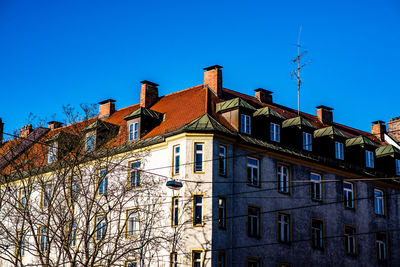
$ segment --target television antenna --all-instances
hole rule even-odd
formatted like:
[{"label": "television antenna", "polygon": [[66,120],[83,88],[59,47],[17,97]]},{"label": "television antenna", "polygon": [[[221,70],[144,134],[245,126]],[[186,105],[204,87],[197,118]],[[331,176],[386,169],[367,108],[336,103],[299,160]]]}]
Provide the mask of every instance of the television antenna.
[{"label": "television antenna", "polygon": [[297,82],[297,86],[298,92],[297,97],[298,103],[297,112],[299,117],[300,113],[300,89],[303,81],[301,78],[300,74],[300,70],[310,63],[312,61],[310,60],[303,64],[302,65],[301,60],[307,53],[306,49],[304,51],[300,53],[302,47],[303,49],[305,48],[300,45],[300,39],[302,30],[302,26],[301,25],[299,31],[298,35],[297,50],[298,54],[296,58],[292,60],[292,63],[296,64],[297,68],[292,72],[291,76],[296,78]]}]

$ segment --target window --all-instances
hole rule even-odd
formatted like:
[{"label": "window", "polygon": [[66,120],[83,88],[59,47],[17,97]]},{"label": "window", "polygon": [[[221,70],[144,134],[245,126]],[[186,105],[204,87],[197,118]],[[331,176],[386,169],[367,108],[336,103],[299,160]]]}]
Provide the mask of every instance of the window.
[{"label": "window", "polygon": [[253,237],[260,237],[260,233],[261,213],[261,209],[257,207],[249,206],[248,205],[247,214],[248,212],[247,225],[247,232],[248,236]]},{"label": "window", "polygon": [[85,148],[86,152],[90,152],[94,151],[95,141],[95,135],[93,134],[86,136],[86,144]]},{"label": "window", "polygon": [[317,201],[322,201],[322,188],[321,179],[321,175],[315,173],[311,173],[310,175],[311,185],[311,199]]},{"label": "window", "polygon": [[178,267],[178,260],[177,256],[178,258],[177,252],[171,252],[170,255],[170,267]]},{"label": "window", "polygon": [[141,161],[133,161],[135,162],[130,162],[130,185],[129,183],[130,188],[132,188],[139,187],[141,182],[140,175],[140,171]]},{"label": "window", "polygon": [[259,160],[254,158],[248,157],[247,158],[247,174],[248,184],[251,185],[258,186],[260,185],[259,172]]},{"label": "window", "polygon": [[77,176],[73,176],[71,179],[71,184],[70,195],[72,200],[76,201],[78,199],[80,190],[79,180]]},{"label": "window", "polygon": [[75,221],[71,223],[70,226],[69,245],[72,247],[76,246],[77,229],[77,224]]},{"label": "window", "polygon": [[247,261],[246,267],[261,267],[261,260],[259,259],[252,259],[248,258]]},{"label": "window", "polygon": [[192,253],[192,267],[203,267],[202,252],[203,251],[193,250]]},{"label": "window", "polygon": [[241,122],[240,131],[243,133],[247,134],[251,134],[251,120],[250,116],[242,114],[241,115]]},{"label": "window", "polygon": [[354,184],[349,182],[343,182],[343,184],[344,204],[345,208],[354,209]]},{"label": "window", "polygon": [[303,149],[308,151],[312,151],[312,137],[310,133],[304,132],[303,133]]},{"label": "window", "polygon": [[46,183],[43,185],[42,198],[42,208],[47,208],[49,205],[52,195],[52,184],[50,183]]},{"label": "window", "polygon": [[356,230],[354,227],[350,226],[345,226],[344,241],[345,239],[345,250],[346,254],[351,255],[356,255]]},{"label": "window", "polygon": [[23,257],[25,254],[26,249],[27,251],[28,246],[27,235],[27,231],[20,231],[22,232],[18,232],[18,236],[20,239],[18,241],[19,243],[17,247],[16,248],[16,254],[18,254],[18,256]]},{"label": "window", "polygon": [[139,233],[139,213],[137,209],[132,209],[127,211],[126,231],[126,237],[128,238],[137,236]]},{"label": "window", "polygon": [[219,147],[219,158],[218,165],[219,175],[222,176],[226,176],[227,162],[227,149],[225,146],[221,145]]},{"label": "window", "polygon": [[396,172],[396,176],[400,176],[400,160],[399,159],[395,159]]},{"label": "window", "polygon": [[203,225],[203,196],[201,195],[194,195],[193,198],[193,225],[196,226]]},{"label": "window", "polygon": [[218,200],[218,224],[219,228],[226,229],[226,199],[222,197],[219,197]]},{"label": "window", "polygon": [[217,254],[217,267],[225,267],[227,266],[226,259],[226,255],[225,251],[221,250],[219,250]]},{"label": "window", "polygon": [[24,187],[26,188],[21,188],[19,191],[19,196],[20,194],[19,201],[20,199],[19,206],[22,210],[23,209],[26,207],[27,203],[27,195],[28,191],[27,193],[28,188]]},{"label": "window", "polygon": [[375,214],[378,215],[385,215],[385,208],[384,193],[383,191],[375,188],[374,191],[374,198]]},{"label": "window", "polygon": [[138,122],[134,122],[129,125],[129,139],[130,141],[135,140],[139,139],[138,138]]},{"label": "window", "polygon": [[203,170],[203,160],[204,148],[204,144],[202,143],[195,143],[194,146],[194,172],[202,172]]},{"label": "window", "polygon": [[57,142],[53,142],[49,147],[48,145],[48,163],[52,163],[56,161],[57,159],[57,151],[58,147],[57,146]]},{"label": "window", "polygon": [[179,197],[172,197],[172,212],[171,225],[174,226],[178,226],[179,222]]},{"label": "window", "polygon": [[271,122],[270,125],[270,139],[271,141],[280,142],[280,125]]},{"label": "window", "polygon": [[379,262],[383,262],[387,260],[387,238],[386,233],[382,232],[380,233],[376,233],[376,250],[377,258]]},{"label": "window", "polygon": [[173,147],[173,174],[175,175],[179,174],[180,170],[180,147],[181,146],[177,145]]},{"label": "window", "polygon": [[43,252],[47,251],[48,247],[48,230],[46,226],[44,226],[40,228],[39,233],[39,249],[42,253]]},{"label": "window", "polygon": [[371,151],[367,150],[365,151],[366,159],[366,167],[370,168],[374,168],[374,153]]},{"label": "window", "polygon": [[315,249],[323,249],[323,230],[324,232],[323,225],[323,221],[321,220],[316,219],[312,219],[311,224],[311,229],[312,247]]},{"label": "window", "polygon": [[344,144],[340,142],[335,141],[335,158],[338,159],[343,160],[344,158]]},{"label": "window", "polygon": [[102,215],[98,215],[100,216],[96,216],[96,240],[100,240],[104,238],[105,237],[106,229],[107,225],[105,217]]},{"label": "window", "polygon": [[135,261],[127,261],[125,264],[126,267],[137,267],[137,262]]},{"label": "window", "polygon": [[290,214],[280,213],[278,213],[278,241],[286,243],[292,242],[291,241],[290,229],[291,225],[291,218]]},{"label": "window", "polygon": [[107,194],[108,186],[108,182],[107,171],[106,169],[102,169],[101,171],[100,169],[100,177],[98,179],[98,193],[99,195],[103,195]]},{"label": "window", "polygon": [[289,168],[286,166],[282,165],[278,165],[278,170],[277,174],[278,178],[278,192],[282,193],[289,194],[290,190],[289,186],[290,180]]}]

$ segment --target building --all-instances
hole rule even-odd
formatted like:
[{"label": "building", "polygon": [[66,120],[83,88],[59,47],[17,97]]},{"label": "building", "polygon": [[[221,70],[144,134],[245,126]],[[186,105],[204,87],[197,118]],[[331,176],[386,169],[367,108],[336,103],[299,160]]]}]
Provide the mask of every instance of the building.
[{"label": "building", "polygon": [[222,66],[205,67],[203,84],[160,97],[156,83],[142,80],[139,103],[116,111],[114,99],[99,102],[98,116],[63,126],[58,122],[50,122],[48,128],[33,128],[29,125],[23,127],[19,137],[4,143],[0,146],[2,178],[0,214],[0,266],[29,265],[64,266],[275,266],[357,266],[400,265],[400,253],[397,245],[400,241],[399,199],[400,153],[399,136],[400,120],[394,119],[388,123],[388,133],[383,121],[374,122],[369,133],[333,122],[333,109],[322,105],[317,107],[316,115],[301,113],[273,102],[272,92],[261,88],[255,89],[255,96],[250,96],[222,87]]}]

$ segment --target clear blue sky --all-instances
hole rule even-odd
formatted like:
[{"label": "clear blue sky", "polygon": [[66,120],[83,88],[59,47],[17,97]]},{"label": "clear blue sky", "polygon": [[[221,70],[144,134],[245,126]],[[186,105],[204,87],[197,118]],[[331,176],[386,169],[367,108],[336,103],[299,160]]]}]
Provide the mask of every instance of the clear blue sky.
[{"label": "clear blue sky", "polygon": [[274,101],[293,108],[297,106],[296,82],[289,76],[294,67],[290,60],[296,56],[297,33],[301,24],[303,29],[301,39],[308,52],[307,58],[313,61],[303,71],[304,85],[301,94],[301,111],[316,114],[315,106],[323,104],[334,108],[334,120],[370,132],[371,121],[380,119],[386,121],[400,114],[399,102],[400,96],[400,2],[396,0],[364,1],[355,0],[349,1],[185,1],[81,1],[34,1],[0,0],[0,116],[5,123],[5,131],[10,132],[26,124],[30,112],[41,118],[63,120],[62,105],[70,104],[76,107],[81,103],[95,103],[108,98],[117,99],[117,109],[139,102],[140,81],[146,79],[160,84],[160,96],[202,83],[203,77],[203,67],[216,64],[223,65],[224,87],[253,95],[255,88],[261,87],[274,91]]}]

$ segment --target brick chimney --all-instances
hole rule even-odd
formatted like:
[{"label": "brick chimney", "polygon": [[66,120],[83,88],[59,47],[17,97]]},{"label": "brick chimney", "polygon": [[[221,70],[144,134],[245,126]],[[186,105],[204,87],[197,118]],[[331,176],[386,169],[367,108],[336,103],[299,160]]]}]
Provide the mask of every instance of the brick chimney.
[{"label": "brick chimney", "polygon": [[384,141],[384,135],[386,132],[386,126],[384,121],[379,120],[377,121],[372,122],[373,125],[371,127],[371,133],[373,134],[382,141]]},{"label": "brick chimney", "polygon": [[222,97],[222,66],[216,65],[215,65],[208,67],[204,68],[205,72],[204,73],[204,80],[203,84],[208,86],[218,97]]},{"label": "brick chimney", "polygon": [[400,142],[400,117],[394,117],[396,118],[392,118],[387,124],[388,128],[388,132],[392,138],[393,137],[398,142]]},{"label": "brick chimney", "polygon": [[332,110],[334,109],[329,107],[322,105],[316,107],[317,109],[317,116],[320,122],[324,123],[325,124],[332,124],[333,120],[333,113]]},{"label": "brick chimney", "polygon": [[3,140],[3,136],[4,130],[3,132],[4,126],[4,122],[3,124],[1,117],[0,120],[0,145],[2,144]]},{"label": "brick chimney", "polygon": [[52,130],[57,128],[61,127],[63,123],[55,121],[52,121],[48,122],[48,128]]},{"label": "brick chimney", "polygon": [[98,118],[107,118],[115,112],[115,100],[111,99],[108,99],[97,103],[100,104],[99,109]]},{"label": "brick chimney", "polygon": [[27,138],[29,135],[33,130],[32,125],[30,124],[23,126],[21,130],[20,131],[20,138]]},{"label": "brick chimney", "polygon": [[253,91],[257,92],[255,94],[255,98],[257,98],[260,102],[265,103],[272,103],[272,94],[273,92],[262,88],[258,88]]},{"label": "brick chimney", "polygon": [[143,84],[141,85],[140,104],[141,107],[148,108],[155,104],[158,100],[158,84],[145,80],[140,82]]}]

